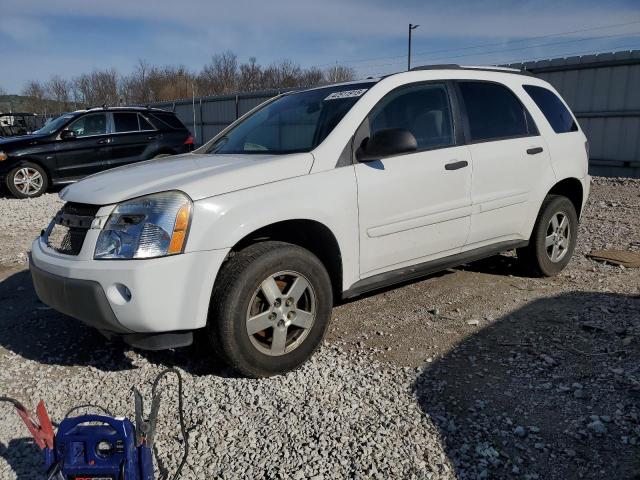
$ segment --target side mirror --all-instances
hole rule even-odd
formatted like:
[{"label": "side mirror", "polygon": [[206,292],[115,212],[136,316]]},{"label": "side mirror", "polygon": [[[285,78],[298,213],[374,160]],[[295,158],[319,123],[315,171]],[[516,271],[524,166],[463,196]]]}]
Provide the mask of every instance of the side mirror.
[{"label": "side mirror", "polygon": [[67,129],[65,129],[61,132],[60,137],[63,140],[74,139],[76,138],[76,134],[74,131]]},{"label": "side mirror", "polygon": [[358,161],[365,162],[377,160],[386,157],[405,153],[409,153],[417,150],[417,142],[413,134],[409,130],[392,128],[381,130],[373,134],[373,136],[365,141],[356,152],[356,157]]}]

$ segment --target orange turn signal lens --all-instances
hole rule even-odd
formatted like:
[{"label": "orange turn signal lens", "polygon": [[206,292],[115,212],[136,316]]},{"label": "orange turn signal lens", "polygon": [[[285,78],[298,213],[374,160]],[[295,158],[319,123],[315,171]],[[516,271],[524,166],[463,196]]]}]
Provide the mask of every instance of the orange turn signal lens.
[{"label": "orange turn signal lens", "polygon": [[7,159],[8,158],[7,154],[3,153],[5,152],[0,152],[0,161],[3,161]]},{"label": "orange turn signal lens", "polygon": [[168,254],[173,254],[182,253],[183,251],[190,219],[191,208],[191,204],[187,203],[180,208],[177,214],[173,233],[167,253]]}]

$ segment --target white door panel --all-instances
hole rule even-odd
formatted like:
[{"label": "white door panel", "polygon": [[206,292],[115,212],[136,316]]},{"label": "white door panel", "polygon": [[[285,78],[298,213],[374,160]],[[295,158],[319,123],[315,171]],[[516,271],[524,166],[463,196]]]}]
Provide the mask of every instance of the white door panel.
[{"label": "white door panel", "polygon": [[[355,166],[358,190],[361,262],[361,274],[366,275],[392,269],[404,263],[419,263],[423,258],[440,253],[446,255],[458,252],[464,244],[470,226],[471,204],[471,159],[467,147],[461,146],[402,155],[368,163],[360,163]],[[461,161],[468,161],[468,166],[454,170],[446,170],[445,165]]]},{"label": "white door panel", "polygon": [[[538,187],[542,179],[541,175],[546,171],[549,160],[547,149],[542,137],[538,136],[472,144],[469,147],[474,164],[472,192],[473,212],[469,238],[467,244],[470,245],[490,239],[516,235],[520,232],[529,215],[529,204],[533,189]],[[527,149],[543,147],[542,153],[529,155]]]}]

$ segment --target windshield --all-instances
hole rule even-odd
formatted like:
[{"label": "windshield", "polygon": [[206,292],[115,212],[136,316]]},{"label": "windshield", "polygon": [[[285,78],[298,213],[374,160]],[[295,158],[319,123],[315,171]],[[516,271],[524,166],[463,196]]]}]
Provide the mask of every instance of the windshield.
[{"label": "windshield", "polygon": [[48,135],[52,134],[74,117],[73,115],[63,115],[59,117],[46,123],[43,127],[38,130],[34,131],[33,134],[43,134]]},{"label": "windshield", "polygon": [[208,153],[225,154],[281,154],[311,151],[322,142],[363,94],[372,86],[374,82],[333,86],[285,95],[269,103],[248,117],[219,139],[208,149]]}]

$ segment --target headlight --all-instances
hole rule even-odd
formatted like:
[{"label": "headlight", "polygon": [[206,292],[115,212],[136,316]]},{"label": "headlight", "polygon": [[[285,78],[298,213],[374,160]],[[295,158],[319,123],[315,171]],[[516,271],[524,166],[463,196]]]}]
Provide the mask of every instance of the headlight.
[{"label": "headlight", "polygon": [[0,161],[3,161],[7,159],[8,157],[9,156],[5,153],[1,151],[0,152]]},{"label": "headlight", "polygon": [[192,202],[188,196],[181,192],[171,191],[141,197],[121,203],[113,211],[99,235],[94,255],[94,259],[117,259],[150,258],[183,253],[190,222]]}]

